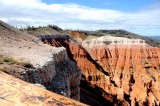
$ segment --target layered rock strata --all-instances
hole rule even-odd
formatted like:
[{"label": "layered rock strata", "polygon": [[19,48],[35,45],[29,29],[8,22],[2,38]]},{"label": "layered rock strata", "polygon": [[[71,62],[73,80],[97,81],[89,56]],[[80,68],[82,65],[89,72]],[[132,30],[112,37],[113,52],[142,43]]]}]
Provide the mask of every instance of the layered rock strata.
[{"label": "layered rock strata", "polygon": [[[106,39],[92,39],[89,41],[85,41],[84,40],[83,45],[92,56],[97,63],[108,73],[110,77],[115,83],[119,89],[120,90],[111,90],[109,85],[100,86],[107,92],[111,94],[115,92],[118,98],[121,100],[125,99],[126,95],[129,99],[128,103],[132,106],[139,105],[146,105],[150,106],[154,105],[156,106],[160,105],[160,97],[159,99],[160,92],[160,88],[159,90],[160,84],[160,66],[160,50],[159,48],[150,46],[146,44],[140,40],[136,44],[132,42],[128,42],[128,44],[121,43],[114,43],[108,44],[104,43]],[[128,41],[133,41],[133,39],[128,39]],[[98,45],[95,41],[99,41]],[[125,43],[125,39],[121,39],[124,40]],[[108,41],[110,40],[109,38]]]}]

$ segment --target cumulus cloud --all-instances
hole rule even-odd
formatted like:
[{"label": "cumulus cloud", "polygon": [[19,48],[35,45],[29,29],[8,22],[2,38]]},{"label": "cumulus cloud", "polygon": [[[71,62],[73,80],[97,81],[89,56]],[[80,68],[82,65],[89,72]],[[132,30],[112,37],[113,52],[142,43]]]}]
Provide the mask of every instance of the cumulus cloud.
[{"label": "cumulus cloud", "polygon": [[40,25],[55,24],[63,28],[72,29],[84,29],[88,30],[101,29],[123,29],[130,30],[134,29],[151,30],[156,30],[156,31],[160,29],[160,4],[152,5],[151,7],[136,12],[128,13],[117,10],[103,9],[92,8],[75,4],[47,4],[43,2],[40,0],[0,0],[0,19],[13,25],[19,26],[34,25]]}]

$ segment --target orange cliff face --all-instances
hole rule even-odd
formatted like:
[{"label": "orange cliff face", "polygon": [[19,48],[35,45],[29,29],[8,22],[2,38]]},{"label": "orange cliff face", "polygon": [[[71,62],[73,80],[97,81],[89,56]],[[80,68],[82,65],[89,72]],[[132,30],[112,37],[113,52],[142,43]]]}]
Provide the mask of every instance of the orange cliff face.
[{"label": "orange cliff face", "polygon": [[135,104],[136,101],[140,104],[146,103],[153,104],[159,101],[160,101],[160,99],[158,95],[160,95],[159,86],[160,88],[160,49],[155,47],[147,46],[139,46],[115,45],[111,45],[107,47],[93,48],[89,50],[93,57],[97,59],[98,63],[104,68],[104,70],[108,72],[110,76],[119,88],[122,88],[124,93],[125,93],[130,96],[130,100],[134,103],[131,104]]},{"label": "orange cliff face", "polygon": [[96,44],[84,46],[78,44],[72,43],[68,40],[65,40],[61,38],[55,38],[51,40],[45,40],[44,42],[49,44],[53,46],[62,46],[66,47],[69,56],[71,60],[75,61],[82,71],[82,72],[85,76],[86,79],[90,84],[95,85],[104,90],[105,91],[100,93],[105,99],[111,102],[118,102],[114,104],[121,105],[126,105],[124,106],[130,105],[134,106],[138,104],[141,105],[146,105],[151,106],[152,104],[157,105],[159,105],[160,99],[160,63],[160,48],[150,46],[146,44],[115,44],[99,45],[97,46]]},{"label": "orange cliff face", "polygon": [[[137,41],[134,42],[138,42],[133,44],[128,39],[128,44],[122,44],[127,40],[123,41],[123,39],[118,39],[111,38],[110,44],[107,44],[101,43],[105,41],[101,41],[98,39],[92,41],[88,41],[83,44],[83,45],[91,55],[104,70],[108,73],[109,73],[110,78],[114,81],[118,88],[121,88],[121,94],[124,94],[128,96],[130,100],[130,104],[131,106],[140,105],[154,106],[153,105],[159,106],[160,104],[160,52],[160,48],[150,46],[144,43],[143,42],[142,44]],[[112,39],[116,41],[116,43],[112,43]],[[118,40],[122,40],[119,44]],[[107,40],[110,39],[109,36]],[[94,41],[94,45],[92,44]]]},{"label": "orange cliff face", "polygon": [[[121,88],[117,88],[115,84],[111,79],[108,73],[104,71],[103,67],[100,66],[97,62],[93,60],[89,53],[85,50],[83,46],[79,44],[72,43],[68,40],[67,40],[63,37],[59,37],[52,39],[52,37],[50,38],[49,39],[47,38],[42,40],[43,42],[52,46],[60,47],[63,46],[67,49],[68,55],[70,59],[77,63],[77,64],[82,71],[82,72],[84,76],[82,79],[83,80],[88,81],[91,85],[92,83],[91,87],[95,88],[99,87],[100,88],[99,91],[100,92],[102,97],[113,104],[113,103],[118,104],[118,103],[121,104],[127,102],[123,100],[124,98],[123,93]],[[81,102],[87,103],[89,102],[85,100]],[[120,91],[120,93],[117,94],[117,91]],[[118,101],[114,101],[115,98]],[[115,96],[115,95],[119,95],[120,96]],[[103,90],[100,89],[102,88]],[[82,97],[81,99],[83,99]],[[120,101],[122,102],[119,102]]]}]

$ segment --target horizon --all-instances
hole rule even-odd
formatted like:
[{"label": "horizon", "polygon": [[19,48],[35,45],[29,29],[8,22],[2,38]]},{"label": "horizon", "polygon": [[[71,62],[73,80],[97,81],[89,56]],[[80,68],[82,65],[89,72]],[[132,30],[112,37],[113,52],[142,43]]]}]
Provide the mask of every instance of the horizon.
[{"label": "horizon", "polygon": [[76,0],[65,0],[61,1],[57,0],[52,1],[52,0],[12,0],[13,1],[0,0],[0,11],[1,13],[0,20],[17,27],[23,26],[42,26],[50,24],[56,25],[61,28],[63,29],[84,30],[97,30],[101,29],[110,30],[120,30],[118,29],[124,30],[145,36],[160,36],[160,16],[159,18],[160,10],[160,1],[158,0],[142,0],[140,1],[136,0],[132,1],[126,0],[121,1],[117,0],[107,0],[109,1],[102,0],[96,1],[98,0],[88,0],[84,1]]}]

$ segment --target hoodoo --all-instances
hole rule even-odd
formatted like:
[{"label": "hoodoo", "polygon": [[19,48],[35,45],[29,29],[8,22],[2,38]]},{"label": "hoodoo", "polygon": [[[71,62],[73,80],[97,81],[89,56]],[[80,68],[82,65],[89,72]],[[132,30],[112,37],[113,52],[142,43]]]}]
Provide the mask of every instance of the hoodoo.
[{"label": "hoodoo", "polygon": [[[129,98],[128,104],[129,103],[133,106],[137,104],[142,105],[146,104],[149,105],[159,105],[160,98],[159,97],[160,94],[158,86],[160,86],[160,78],[159,74],[160,70],[160,49],[157,47],[153,47],[147,44],[142,40],[122,38],[116,37],[118,38],[112,37],[112,40],[111,37],[104,36],[104,38],[102,37],[85,41],[84,40],[83,45],[91,55],[104,70],[108,73],[110,77],[115,83],[120,90],[112,92],[113,91],[109,90],[109,85],[105,85],[101,87],[107,92],[114,93],[115,92],[120,94],[116,94],[118,99],[122,100],[126,99],[125,96],[126,94]],[[105,44],[106,41],[112,42],[109,44]],[[98,45],[95,41],[99,41]]]}]

